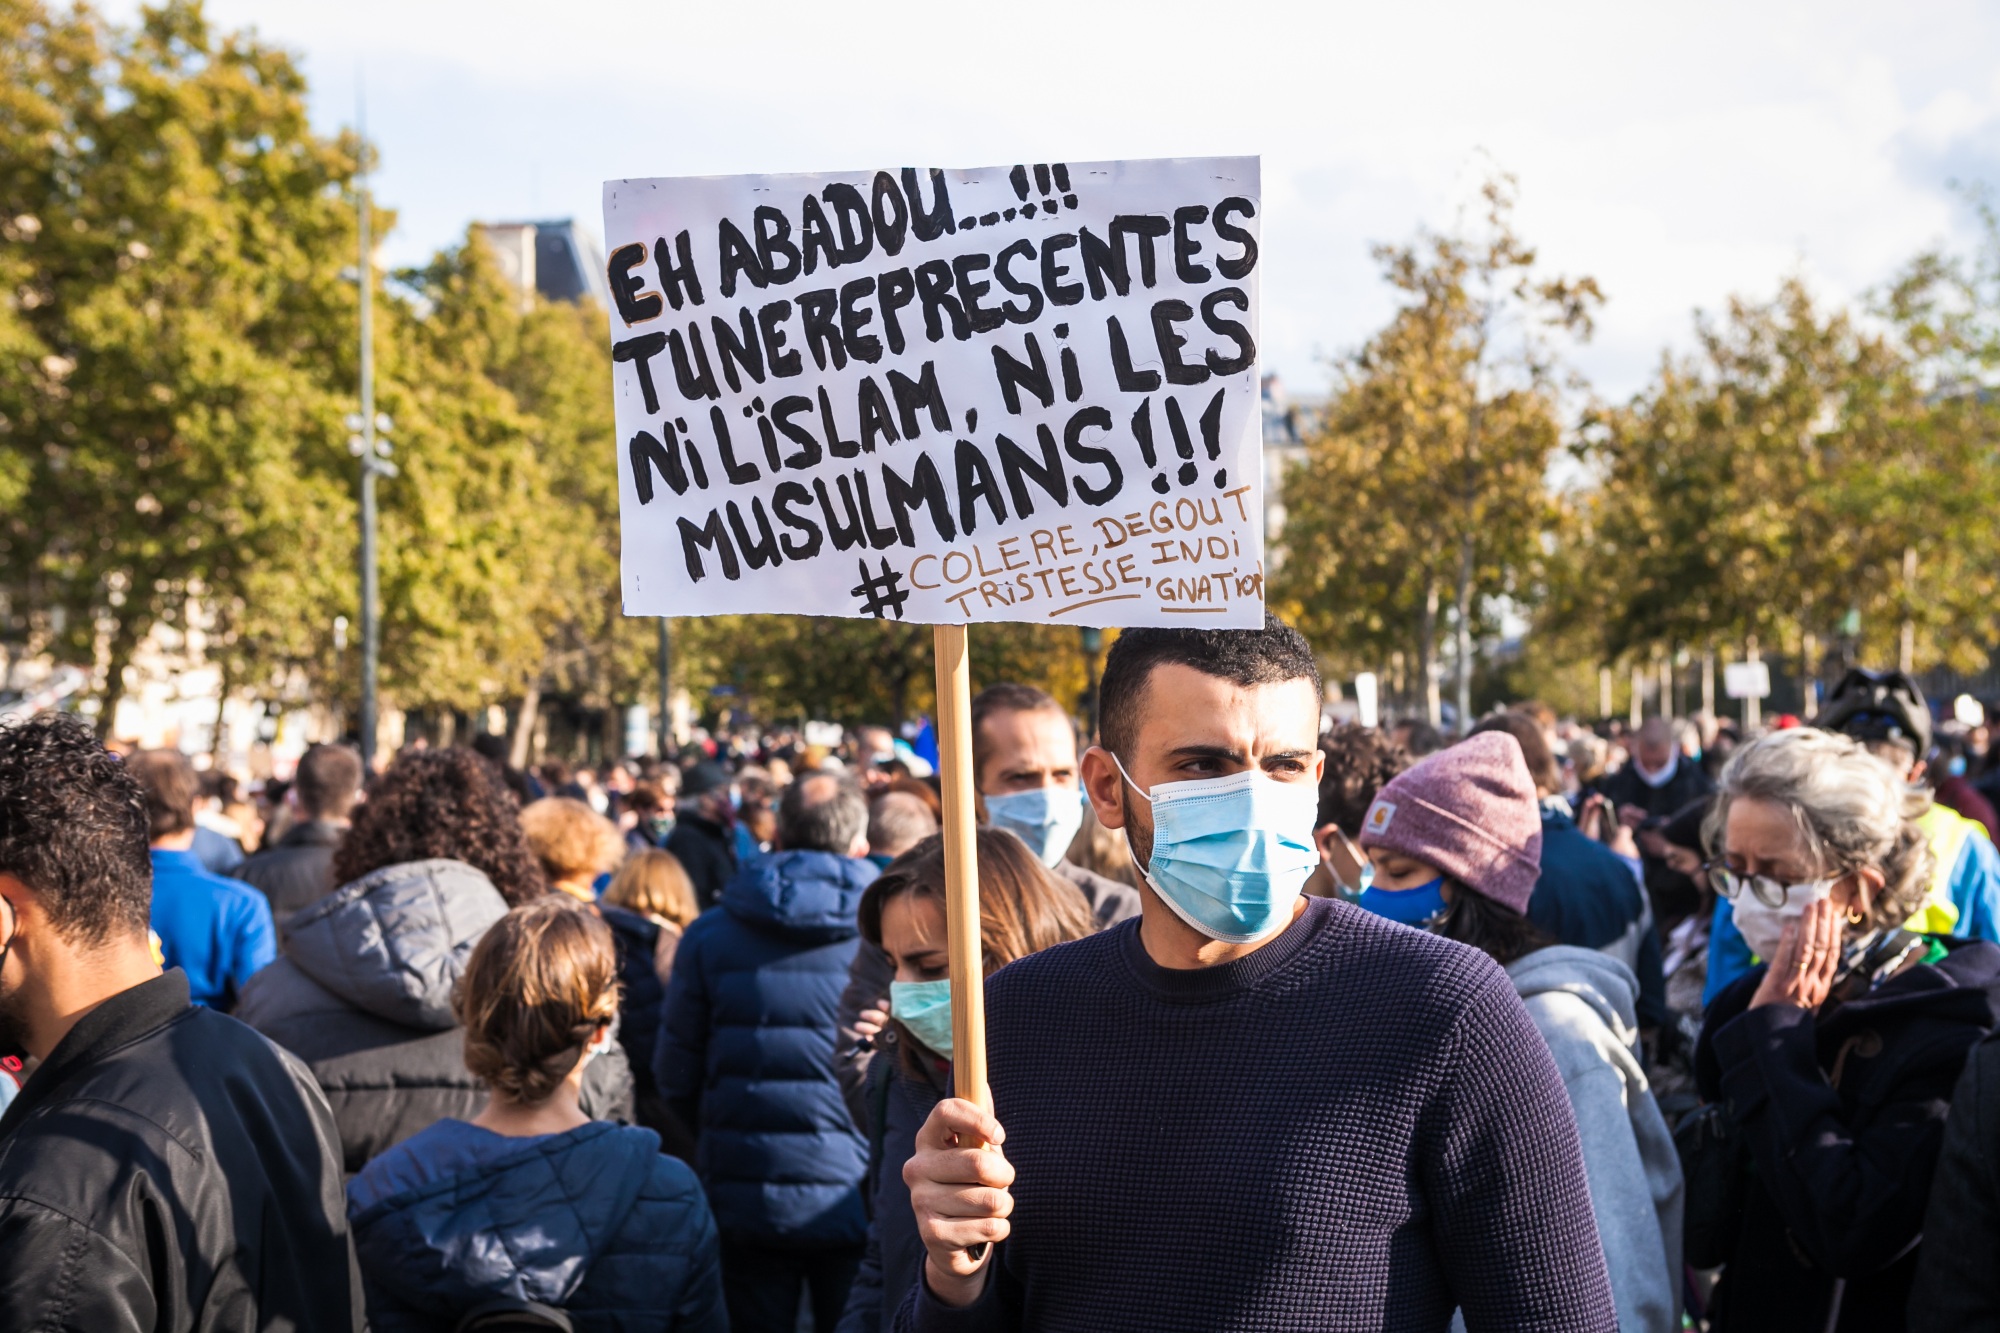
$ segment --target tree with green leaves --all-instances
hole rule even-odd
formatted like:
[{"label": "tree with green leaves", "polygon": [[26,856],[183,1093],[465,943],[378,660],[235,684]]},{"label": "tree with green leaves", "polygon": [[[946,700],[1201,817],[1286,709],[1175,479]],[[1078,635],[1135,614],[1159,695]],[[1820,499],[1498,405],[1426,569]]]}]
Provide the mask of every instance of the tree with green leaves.
[{"label": "tree with green leaves", "polygon": [[0,18],[0,279],[10,296],[0,314],[0,583],[30,649],[102,667],[102,723],[108,726],[132,652],[156,624],[184,627],[195,603],[211,617],[210,651],[237,680],[305,664],[330,667],[325,631],[351,582],[352,516],[339,423],[352,376],[353,290],[342,286],[334,256],[353,254],[354,219],[346,194],[356,163],[354,143],[316,137],[307,123],[303,80],[287,56],[242,36],[216,36],[193,3],[144,11],[135,28],[114,28],[85,8],[60,13],[33,0],[3,0]]},{"label": "tree with green leaves", "polygon": [[1275,600],[1332,660],[1374,669],[1397,651],[1412,657],[1428,715],[1439,719],[1440,635],[1450,629],[1459,718],[1469,718],[1476,644],[1502,604],[1533,602],[1538,592],[1544,537],[1555,520],[1545,476],[1561,441],[1562,368],[1554,353],[1554,337],[1587,338],[1601,296],[1594,281],[1543,276],[1535,252],[1513,229],[1514,182],[1503,176],[1486,183],[1477,227],[1463,234],[1424,235],[1411,245],[1378,247],[1376,256],[1403,303],[1386,327],[1338,368],[1333,394],[1303,461],[1283,480],[1286,517],[1273,591]]}]

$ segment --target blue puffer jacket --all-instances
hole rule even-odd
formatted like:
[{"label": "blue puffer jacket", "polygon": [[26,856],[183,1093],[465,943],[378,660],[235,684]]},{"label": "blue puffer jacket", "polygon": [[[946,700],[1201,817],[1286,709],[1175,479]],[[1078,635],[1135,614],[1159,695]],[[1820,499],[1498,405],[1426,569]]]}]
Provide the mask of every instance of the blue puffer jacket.
[{"label": "blue puffer jacket", "polygon": [[868,861],[816,851],[786,851],[767,855],[741,870],[724,891],[719,905],[689,925],[678,948],[653,1061],[660,1092],[688,1124],[700,1126],[697,1163],[723,1235],[765,1245],[815,1248],[862,1244],[867,1226],[860,1188],[867,1150],[848,1113],[833,1069],[838,1002],[858,943],[856,912],[862,892],[879,872]]},{"label": "blue puffer jacket", "polygon": [[472,1307],[500,1297],[535,1301],[566,1310],[579,1333],[635,1333],[640,1330],[686,1333],[727,1333],[715,1225],[699,1186],[686,1165],[658,1153],[658,1138],[651,1131],[596,1121],[563,1134],[506,1138],[460,1120],[443,1120],[373,1160],[349,1186],[349,1216],[374,1333],[448,1329]]}]

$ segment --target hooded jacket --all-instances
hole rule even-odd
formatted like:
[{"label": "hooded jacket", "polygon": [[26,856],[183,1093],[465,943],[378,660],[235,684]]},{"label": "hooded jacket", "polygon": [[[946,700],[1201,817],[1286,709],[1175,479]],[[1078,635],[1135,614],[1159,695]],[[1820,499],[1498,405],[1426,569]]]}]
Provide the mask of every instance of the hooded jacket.
[{"label": "hooded jacket", "polygon": [[596,1121],[566,1133],[510,1138],[461,1121],[444,1119],[374,1160],[348,1187],[349,1210],[374,1333],[423,1333],[452,1326],[469,1310],[497,1298],[533,1301],[564,1310],[579,1333],[672,1330],[676,1333],[726,1333],[716,1229],[699,1185],[686,1165],[662,1155],[653,1132]]},{"label": "hooded jacket", "polygon": [[1680,1327],[1683,1179],[1675,1145],[1636,1056],[1638,984],[1627,966],[1597,950],[1558,945],[1524,955],[1505,969],[1534,1023],[1551,1050],[1575,1116],[1592,1204],[1622,1329],[1629,1333],[1667,1333]]},{"label": "hooded jacket", "polygon": [[858,942],[856,913],[862,892],[879,872],[867,860],[799,849],[767,855],[740,871],[724,891],[720,905],[688,926],[680,944],[665,1001],[654,1066],[660,1092],[686,1123],[699,1126],[698,1168],[724,1237],[771,1246],[805,1248],[860,1246],[867,1226],[860,1188],[867,1152],[842,1099],[833,1068],[837,1007]]},{"label": "hooded jacket", "polygon": [[[332,1107],[348,1174],[400,1141],[446,1116],[468,1119],[484,1104],[485,1089],[464,1066],[462,1036],[452,1009],[452,991],[479,937],[509,909],[486,875],[463,862],[438,859],[384,867],[331,893],[287,921],[283,956],[246,984],[236,1015],[307,1062]],[[583,1111],[594,1118],[629,1120],[632,1101],[630,1071],[622,1051],[614,1048],[585,1072]]]},{"label": "hooded jacket", "polygon": [[1941,940],[1938,960],[1910,966],[1818,1017],[1792,1005],[1748,1006],[1766,970],[1760,966],[1735,982],[1710,1005],[1696,1055],[1696,1077],[1704,1100],[1723,1102],[1732,1123],[1743,1132],[1751,1163],[1740,1230],[1710,1311],[1715,1331],[1891,1333],[1904,1327],[1927,1209],[1954,1089],[1969,1051],[2000,1020],[2000,946],[1978,941]]}]

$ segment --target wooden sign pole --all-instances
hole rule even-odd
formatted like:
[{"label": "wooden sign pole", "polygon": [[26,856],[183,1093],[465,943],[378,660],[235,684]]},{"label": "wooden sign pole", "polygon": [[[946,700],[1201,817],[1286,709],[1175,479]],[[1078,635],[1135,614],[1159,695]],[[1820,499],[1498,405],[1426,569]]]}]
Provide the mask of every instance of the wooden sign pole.
[{"label": "wooden sign pole", "polygon": [[972,752],[969,665],[966,626],[937,624],[934,646],[946,883],[946,921],[953,1031],[953,1095],[992,1111],[987,1079]]}]

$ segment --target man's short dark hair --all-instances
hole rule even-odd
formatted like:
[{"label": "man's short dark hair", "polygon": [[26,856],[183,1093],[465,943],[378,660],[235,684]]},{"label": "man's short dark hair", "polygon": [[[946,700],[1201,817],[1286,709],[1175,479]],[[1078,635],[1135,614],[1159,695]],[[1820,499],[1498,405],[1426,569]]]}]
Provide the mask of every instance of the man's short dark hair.
[{"label": "man's short dark hair", "polygon": [[1244,687],[1301,679],[1310,681],[1317,702],[1323,685],[1310,645],[1298,631],[1267,611],[1264,626],[1257,630],[1140,628],[1123,630],[1107,653],[1099,694],[1100,744],[1125,759],[1135,738],[1150,676],[1156,666],[1180,664]]},{"label": "man's short dark hair", "polygon": [[199,792],[198,776],[186,756],[175,750],[158,749],[138,752],[127,761],[128,769],[144,793],[153,841],[194,829],[194,804]]},{"label": "man's short dark hair", "polygon": [[828,773],[808,773],[787,787],[780,801],[777,824],[778,840],[784,850],[819,850],[846,856],[865,833],[869,814],[860,786],[850,778]]},{"label": "man's short dark hair", "polygon": [[46,714],[12,725],[0,725],[0,870],[33,890],[59,936],[82,945],[98,945],[118,934],[139,935],[148,929],[151,897],[150,828],[146,795],[127,768],[98,741],[88,726],[71,715]]},{"label": "man's short dark hair", "polygon": [[1378,791],[1412,762],[1408,754],[1381,730],[1351,723],[1338,726],[1320,742],[1327,757],[1319,788],[1319,809],[1316,826],[1336,825],[1351,838],[1358,838],[1367,811]]},{"label": "man's short dark hair", "polygon": [[990,749],[983,735],[983,722],[996,713],[1049,711],[1068,722],[1068,715],[1056,699],[1043,690],[1019,683],[1005,682],[992,685],[979,692],[971,701],[970,724],[975,779],[982,774]]},{"label": "man's short dark hair", "polygon": [[1413,760],[1420,759],[1445,748],[1445,740],[1438,728],[1425,721],[1417,719],[1404,719],[1395,723],[1395,729],[1403,733],[1402,746]]},{"label": "man's short dark hair", "polygon": [[362,785],[363,767],[359,754],[351,747],[338,744],[321,744],[310,747],[300,759],[296,769],[294,787],[300,811],[309,819],[346,819],[354,807]]}]

